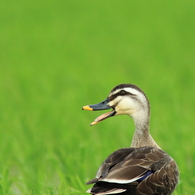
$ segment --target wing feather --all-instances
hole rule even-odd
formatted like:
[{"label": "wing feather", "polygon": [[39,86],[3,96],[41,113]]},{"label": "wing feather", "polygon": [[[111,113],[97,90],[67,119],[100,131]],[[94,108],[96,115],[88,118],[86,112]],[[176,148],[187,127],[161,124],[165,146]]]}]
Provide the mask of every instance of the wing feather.
[{"label": "wing feather", "polygon": [[137,180],[143,176],[147,171],[154,171],[154,172],[159,169],[159,167],[163,166],[167,160],[171,161],[170,160],[165,152],[159,149],[150,147],[145,147],[141,148],[124,148],[116,151],[109,156],[102,164],[99,169],[97,173],[96,178],[99,181],[105,181],[109,182],[118,181],[118,183],[129,183]]},{"label": "wing feather", "polygon": [[152,147],[144,147],[140,148],[124,148],[116,151],[111,154],[102,164],[98,170],[97,174],[95,179],[90,180],[87,184],[95,183],[95,185],[91,188],[89,193],[101,195],[102,194],[108,194],[121,193],[127,190],[128,192],[137,190],[138,194],[155,194],[159,193],[159,190],[163,191],[168,189],[173,191],[178,181],[178,173],[177,166],[173,159],[160,149]]}]

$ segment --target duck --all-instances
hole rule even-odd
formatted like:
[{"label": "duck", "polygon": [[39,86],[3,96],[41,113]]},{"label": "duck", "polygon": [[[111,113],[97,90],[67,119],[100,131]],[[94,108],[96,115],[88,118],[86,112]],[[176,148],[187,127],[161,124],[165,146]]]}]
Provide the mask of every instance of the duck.
[{"label": "duck", "polygon": [[179,172],[178,167],[173,158],[163,151],[150,134],[149,130],[150,114],[150,106],[148,98],[142,90],[137,86],[133,84],[120,84],[113,88],[105,100],[97,104],[86,105],[81,108],[85,110],[95,111],[111,109],[112,110],[99,116],[90,124],[92,126],[106,119],[119,115],[128,115],[133,119],[135,126],[135,130],[130,147],[122,148],[115,151],[106,158],[99,168],[95,177],[86,183],[94,185],[86,192],[95,195],[108,195],[112,194],[117,195],[169,195],[173,193],[179,181]]}]

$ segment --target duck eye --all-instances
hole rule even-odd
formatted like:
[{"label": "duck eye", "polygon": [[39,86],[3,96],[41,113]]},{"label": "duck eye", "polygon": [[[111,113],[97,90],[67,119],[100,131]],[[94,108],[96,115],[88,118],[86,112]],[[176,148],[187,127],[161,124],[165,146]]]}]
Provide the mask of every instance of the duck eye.
[{"label": "duck eye", "polygon": [[120,93],[120,95],[126,95],[126,91],[125,90],[121,90]]}]

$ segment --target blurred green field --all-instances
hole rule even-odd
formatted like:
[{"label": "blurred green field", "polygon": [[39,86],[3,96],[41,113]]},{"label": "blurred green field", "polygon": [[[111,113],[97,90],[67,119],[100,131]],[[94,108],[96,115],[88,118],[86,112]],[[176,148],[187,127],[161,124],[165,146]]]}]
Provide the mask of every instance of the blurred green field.
[{"label": "blurred green field", "polygon": [[2,1],[0,8],[0,134],[0,195],[7,195],[69,195],[86,194],[85,191],[90,187],[85,185],[88,180],[93,178],[99,165],[113,151],[130,145],[134,127],[130,118],[122,116],[107,120],[91,128],[89,124],[102,112],[92,112],[82,111],[81,107],[86,104],[97,103],[104,99],[115,85],[122,83],[132,83],[137,85],[145,91],[151,103],[151,133],[159,145],[177,161],[180,171],[180,182],[173,195],[191,195],[195,194],[194,184],[195,180],[195,133],[194,129],[195,123],[195,84],[195,1],[153,1],[118,1],[95,1],[86,0],[80,1],[63,0],[51,1],[21,1]]}]

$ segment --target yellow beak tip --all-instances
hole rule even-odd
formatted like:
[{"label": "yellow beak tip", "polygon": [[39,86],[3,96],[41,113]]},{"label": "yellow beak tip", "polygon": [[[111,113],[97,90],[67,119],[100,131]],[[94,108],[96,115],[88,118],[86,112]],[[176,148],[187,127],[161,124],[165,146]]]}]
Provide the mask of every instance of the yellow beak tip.
[{"label": "yellow beak tip", "polygon": [[95,121],[91,123],[90,126],[92,126],[98,123],[99,122],[95,122]]},{"label": "yellow beak tip", "polygon": [[82,109],[85,110],[93,111],[93,107],[92,109],[91,107],[87,105],[88,106],[83,106]]}]

